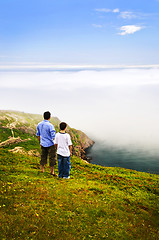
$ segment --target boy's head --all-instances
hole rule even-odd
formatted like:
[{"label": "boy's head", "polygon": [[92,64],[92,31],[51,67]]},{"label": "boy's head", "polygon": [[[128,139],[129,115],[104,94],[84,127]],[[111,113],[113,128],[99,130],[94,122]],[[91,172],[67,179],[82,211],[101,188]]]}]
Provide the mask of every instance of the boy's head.
[{"label": "boy's head", "polygon": [[45,120],[46,120],[50,119],[51,115],[52,114],[48,111],[47,111],[45,112],[44,112],[43,116]]},{"label": "boy's head", "polygon": [[60,130],[65,130],[67,126],[68,125],[64,122],[61,122],[60,125]]}]

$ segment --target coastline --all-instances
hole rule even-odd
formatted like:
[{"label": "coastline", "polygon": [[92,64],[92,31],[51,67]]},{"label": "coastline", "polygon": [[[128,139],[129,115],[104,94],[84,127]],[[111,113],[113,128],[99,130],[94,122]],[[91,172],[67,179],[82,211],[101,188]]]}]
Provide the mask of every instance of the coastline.
[{"label": "coastline", "polygon": [[99,142],[97,140],[94,144],[85,150],[86,154],[86,161],[91,164],[98,165],[105,167],[115,167],[128,169],[152,174],[159,174],[159,164],[158,160],[159,156],[159,152],[157,155],[157,153],[153,155],[152,152],[144,151],[144,149],[132,149],[128,147],[119,148],[106,145],[107,144],[103,145]]}]

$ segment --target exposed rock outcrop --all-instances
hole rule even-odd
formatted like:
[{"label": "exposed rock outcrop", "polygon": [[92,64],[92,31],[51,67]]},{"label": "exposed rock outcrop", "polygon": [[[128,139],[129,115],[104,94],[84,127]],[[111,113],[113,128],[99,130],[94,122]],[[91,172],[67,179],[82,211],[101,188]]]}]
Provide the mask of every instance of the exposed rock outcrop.
[{"label": "exposed rock outcrop", "polygon": [[20,143],[21,142],[25,142],[31,140],[30,138],[22,140],[20,137],[15,138],[11,137],[9,139],[0,143],[0,147],[2,147],[12,144]]},{"label": "exposed rock outcrop", "polygon": [[72,150],[73,155],[75,155],[85,160],[87,160],[86,154],[85,150],[94,144],[94,141],[89,138],[86,134],[79,130],[71,129],[70,128],[68,132],[70,135],[73,143]]},{"label": "exposed rock outcrop", "polygon": [[14,149],[10,149],[9,151],[15,153],[19,153],[25,155],[27,155],[27,153],[24,149],[23,147],[15,147]]},{"label": "exposed rock outcrop", "polygon": [[27,152],[23,147],[15,147],[14,149],[10,149],[9,151],[14,153],[18,153],[26,155],[40,157],[40,156],[39,152],[35,150],[31,150]]}]

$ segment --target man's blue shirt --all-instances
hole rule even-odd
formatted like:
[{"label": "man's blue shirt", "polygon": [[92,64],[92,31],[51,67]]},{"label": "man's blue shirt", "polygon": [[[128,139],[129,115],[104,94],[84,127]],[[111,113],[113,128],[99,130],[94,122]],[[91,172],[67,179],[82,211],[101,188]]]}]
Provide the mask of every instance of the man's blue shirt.
[{"label": "man's blue shirt", "polygon": [[53,139],[55,138],[55,129],[53,125],[47,120],[44,120],[38,124],[37,127],[37,136],[40,136],[40,144],[44,147],[49,147],[53,145],[54,145]]}]

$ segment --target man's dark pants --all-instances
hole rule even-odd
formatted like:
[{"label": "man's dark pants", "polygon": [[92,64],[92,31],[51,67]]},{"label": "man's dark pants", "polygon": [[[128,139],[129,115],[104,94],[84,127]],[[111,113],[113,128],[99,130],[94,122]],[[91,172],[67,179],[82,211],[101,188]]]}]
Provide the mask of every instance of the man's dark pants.
[{"label": "man's dark pants", "polygon": [[41,159],[40,164],[43,166],[47,164],[47,158],[49,155],[49,163],[50,167],[54,167],[52,166],[56,165],[56,150],[55,145],[53,145],[49,147],[45,147],[41,146]]}]

